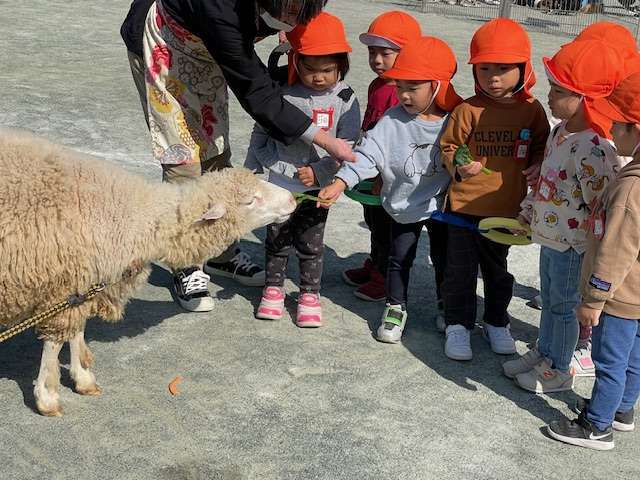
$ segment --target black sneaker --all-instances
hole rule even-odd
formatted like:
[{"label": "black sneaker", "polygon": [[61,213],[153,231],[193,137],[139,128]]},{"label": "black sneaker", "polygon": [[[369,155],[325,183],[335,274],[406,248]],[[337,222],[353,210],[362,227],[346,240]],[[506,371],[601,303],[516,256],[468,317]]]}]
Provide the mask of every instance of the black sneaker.
[{"label": "black sneaker", "polygon": [[[612,426],[614,430],[622,432],[629,432],[634,431],[635,427],[634,420],[634,409],[632,408],[626,412],[616,412]],[[579,397],[575,405],[575,412],[585,414],[591,400]]]},{"label": "black sneaker", "polygon": [[204,267],[204,271],[211,276],[216,275],[234,279],[239,283],[246,286],[264,286],[265,282],[265,273],[263,269],[252,262],[250,257],[247,253],[243,252],[238,249],[235,256],[229,261],[224,263],[217,263],[211,260],[207,261]]},{"label": "black sneaker", "polygon": [[568,444],[579,446],[596,450],[610,450],[614,448],[613,432],[611,427],[601,431],[588,421],[582,413],[574,421],[564,420],[553,422],[547,426],[547,430],[550,436],[555,439]]},{"label": "black sneaker", "polygon": [[174,273],[174,290],[177,301],[185,310],[196,312],[207,312],[213,309],[214,303],[208,289],[209,276],[197,267],[190,267],[190,268],[180,271]]}]

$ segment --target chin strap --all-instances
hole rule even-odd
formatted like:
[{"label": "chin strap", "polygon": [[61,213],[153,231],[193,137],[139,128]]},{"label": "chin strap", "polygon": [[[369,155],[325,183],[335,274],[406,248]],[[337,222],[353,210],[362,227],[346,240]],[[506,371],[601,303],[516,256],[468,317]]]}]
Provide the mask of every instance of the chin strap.
[{"label": "chin strap", "polygon": [[418,115],[422,114],[428,110],[433,104],[438,94],[440,89],[441,83],[440,81],[436,81],[437,85],[435,90],[429,103],[426,108],[416,114]]}]

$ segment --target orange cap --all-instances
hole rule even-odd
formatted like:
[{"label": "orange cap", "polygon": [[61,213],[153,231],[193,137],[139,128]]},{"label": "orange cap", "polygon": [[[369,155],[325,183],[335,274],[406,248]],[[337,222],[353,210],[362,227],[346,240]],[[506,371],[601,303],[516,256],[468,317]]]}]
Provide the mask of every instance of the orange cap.
[{"label": "orange cap", "polygon": [[292,31],[287,33],[287,37],[292,49],[289,56],[289,84],[295,83],[297,76],[295,64],[295,56],[299,54],[311,56],[320,56],[351,52],[352,49],[348,42],[342,21],[337,17],[326,12],[322,12],[308,23],[297,25]]},{"label": "orange cap", "polygon": [[625,69],[625,62],[620,52],[601,40],[584,40],[575,41],[563,46],[552,58],[544,57],[543,61],[547,74],[552,82],[574,92],[584,96],[584,105],[585,115],[591,127],[600,135],[604,137],[610,137],[611,122],[593,109],[593,99],[603,98],[611,94],[617,84],[622,80]]},{"label": "orange cap", "polygon": [[617,49],[621,53],[624,58],[632,57],[638,55],[638,50],[635,39],[629,30],[620,24],[606,21],[600,21],[588,26],[576,37],[574,41],[595,40],[600,40]]},{"label": "orange cap", "polygon": [[374,19],[366,33],[362,33],[359,37],[360,41],[367,46],[400,49],[410,42],[417,39],[422,35],[421,28],[417,20],[412,16],[404,12],[398,11],[390,11],[382,14]]},{"label": "orange cap", "polygon": [[634,73],[620,82],[609,96],[605,98],[596,99],[593,103],[593,109],[610,120],[619,122],[640,124],[640,73]]},{"label": "orange cap", "polygon": [[593,24],[587,27],[578,35],[574,41],[595,40],[601,40],[619,51],[627,63],[626,69],[629,73],[640,71],[640,58],[636,42],[630,30],[622,25],[613,22],[601,21]]},{"label": "orange cap", "polygon": [[[475,32],[470,45],[470,58],[468,63],[473,65],[481,63],[524,64],[523,88],[514,97],[523,100],[533,97],[530,91],[537,81],[531,65],[531,44],[528,35],[518,22],[504,18],[497,18],[486,23]],[[476,91],[481,92],[480,87],[476,84]]]},{"label": "orange cap", "polygon": [[434,103],[444,111],[451,112],[462,100],[455,91],[450,82],[457,70],[457,64],[455,55],[449,46],[443,41],[435,37],[425,36],[405,46],[399,54],[393,67],[384,73],[385,77],[397,80],[438,81],[440,85]]}]

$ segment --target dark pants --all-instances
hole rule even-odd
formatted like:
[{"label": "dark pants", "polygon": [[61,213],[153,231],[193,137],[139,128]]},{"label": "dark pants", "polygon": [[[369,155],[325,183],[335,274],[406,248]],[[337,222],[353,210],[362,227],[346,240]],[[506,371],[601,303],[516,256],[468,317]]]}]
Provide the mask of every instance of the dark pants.
[{"label": "dark pants", "polygon": [[[317,293],[320,288],[323,267],[324,231],[329,209],[315,207],[317,203],[310,201],[304,201],[299,205],[290,218],[285,223],[268,225],[265,244],[266,254],[266,286],[277,286],[281,288],[284,284],[289,254],[294,249],[299,259],[300,277],[300,291]],[[317,195],[317,192],[307,192],[312,195]]]},{"label": "dark pants", "polygon": [[383,276],[386,275],[391,239],[391,225],[393,221],[390,215],[380,206],[374,206],[363,204],[364,215],[364,219],[371,233],[371,247],[370,254],[372,262]]},{"label": "dark pants", "polygon": [[422,228],[426,225],[430,241],[430,257],[435,271],[436,291],[438,302],[441,298],[440,287],[444,277],[447,246],[447,231],[446,224],[430,220],[407,224],[402,224],[391,220],[391,243],[386,282],[387,296],[388,303],[406,305],[410,271],[416,256],[417,247]]},{"label": "dark pants", "polygon": [[[445,310],[446,325],[459,324],[470,330],[474,329],[477,310],[477,301],[476,294],[478,267],[481,269],[484,282],[484,322],[492,326],[504,327],[510,323],[507,309],[512,297],[514,277],[507,271],[507,258],[509,246],[499,244],[485,238],[476,231],[448,224],[448,229],[445,277],[442,288]],[[464,216],[468,220],[479,222],[479,217]]]}]

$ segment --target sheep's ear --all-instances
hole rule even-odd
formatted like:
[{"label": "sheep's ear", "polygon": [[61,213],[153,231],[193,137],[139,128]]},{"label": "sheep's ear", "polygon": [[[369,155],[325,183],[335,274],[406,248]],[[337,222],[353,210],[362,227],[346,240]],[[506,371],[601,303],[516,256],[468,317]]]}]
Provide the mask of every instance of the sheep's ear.
[{"label": "sheep's ear", "polygon": [[216,203],[211,205],[210,205],[209,209],[204,213],[200,219],[202,221],[211,220],[215,220],[219,219],[225,215],[227,211],[225,206],[221,203]]}]

